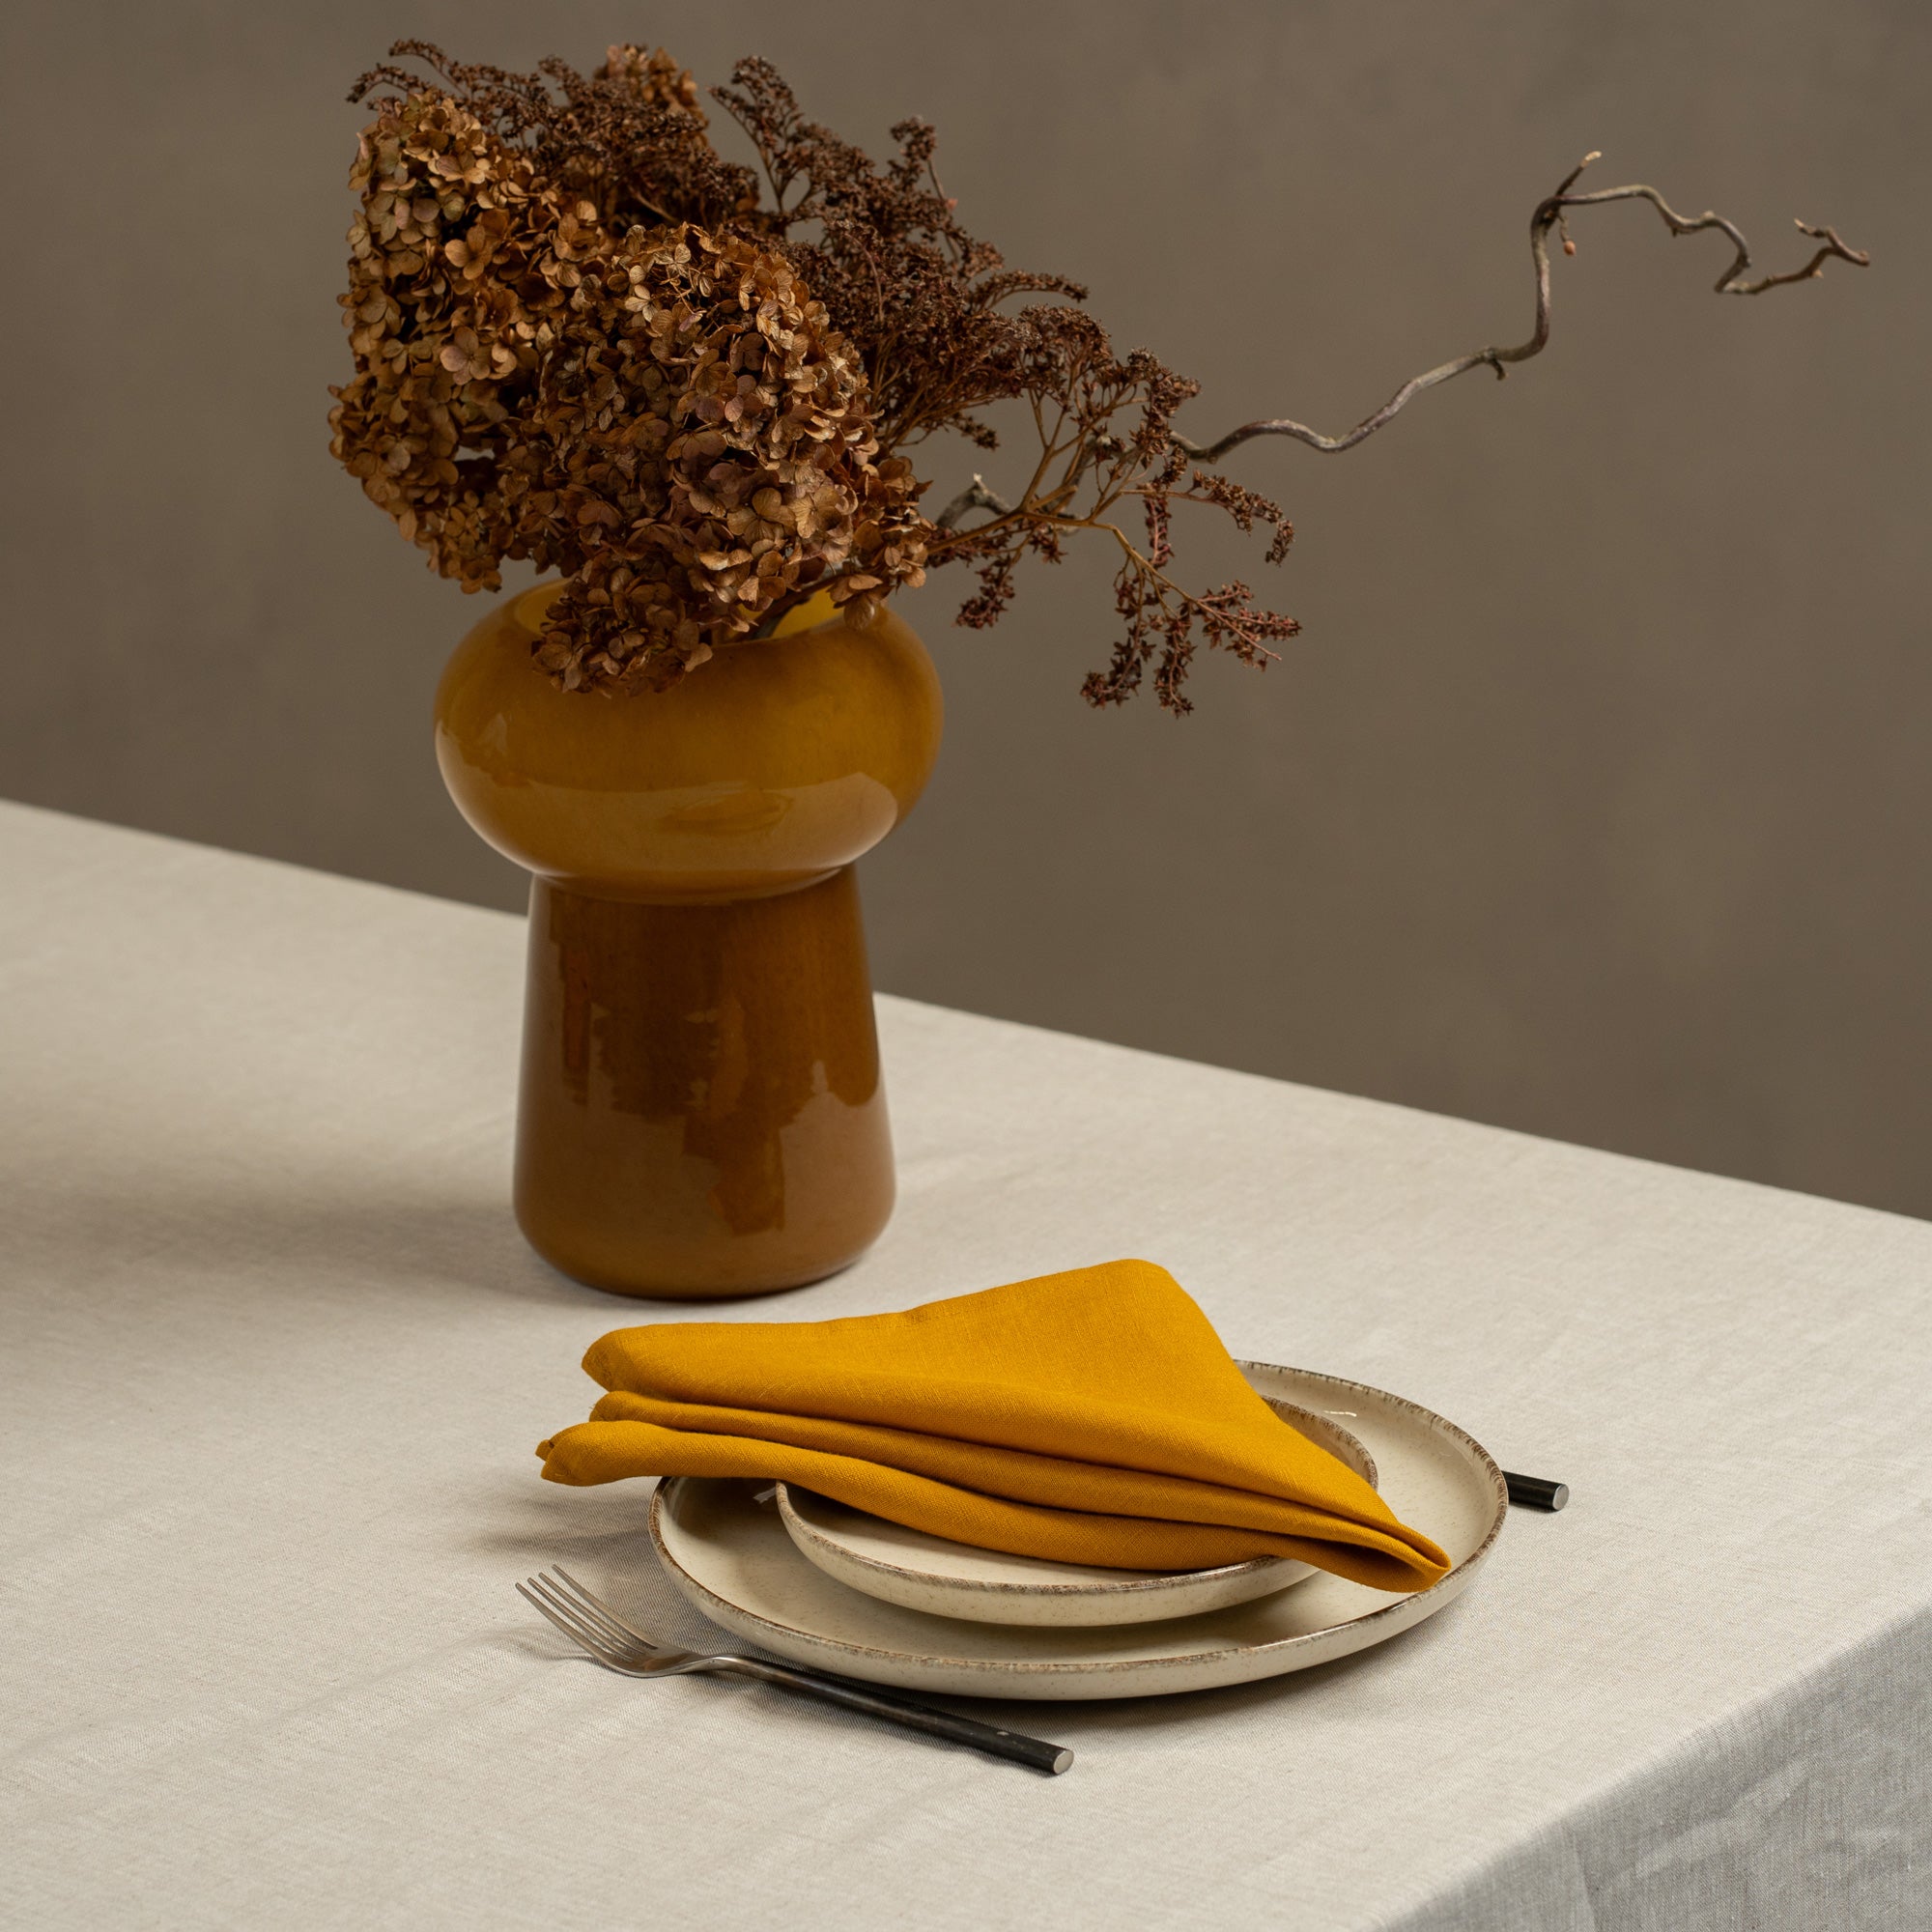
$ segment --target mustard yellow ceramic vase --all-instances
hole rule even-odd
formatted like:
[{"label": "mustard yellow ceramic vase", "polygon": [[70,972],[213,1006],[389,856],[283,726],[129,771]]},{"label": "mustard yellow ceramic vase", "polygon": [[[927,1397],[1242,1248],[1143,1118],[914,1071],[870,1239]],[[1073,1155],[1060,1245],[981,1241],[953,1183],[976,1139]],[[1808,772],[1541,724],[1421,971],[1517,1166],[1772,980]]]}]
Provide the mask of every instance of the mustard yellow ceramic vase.
[{"label": "mustard yellow ceramic vase", "polygon": [[460,643],[441,679],[436,716],[438,759],[452,799],[484,839],[532,873],[525,1028],[515,1169],[517,1219],[536,1251],[573,1278],[618,1293],[675,1297],[736,1296],[807,1284],[856,1260],[886,1225],[895,1194],[890,1138],[853,863],[893,829],[917,799],[936,758],[943,710],[936,673],[921,641],[889,609],[858,627],[820,598],[793,612],[771,638],[726,647],[665,694],[614,696],[556,690],[528,654],[553,583],[503,602]]}]

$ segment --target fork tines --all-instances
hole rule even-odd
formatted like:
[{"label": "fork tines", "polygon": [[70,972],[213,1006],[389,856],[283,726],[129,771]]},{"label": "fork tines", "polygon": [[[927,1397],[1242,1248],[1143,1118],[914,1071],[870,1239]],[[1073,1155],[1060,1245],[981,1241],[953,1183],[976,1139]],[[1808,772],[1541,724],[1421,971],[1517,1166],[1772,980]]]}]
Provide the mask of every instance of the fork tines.
[{"label": "fork tines", "polygon": [[599,1599],[557,1565],[554,1570],[516,1584],[520,1594],[563,1633],[600,1662],[617,1670],[636,1665],[659,1648],[653,1641],[622,1621]]}]

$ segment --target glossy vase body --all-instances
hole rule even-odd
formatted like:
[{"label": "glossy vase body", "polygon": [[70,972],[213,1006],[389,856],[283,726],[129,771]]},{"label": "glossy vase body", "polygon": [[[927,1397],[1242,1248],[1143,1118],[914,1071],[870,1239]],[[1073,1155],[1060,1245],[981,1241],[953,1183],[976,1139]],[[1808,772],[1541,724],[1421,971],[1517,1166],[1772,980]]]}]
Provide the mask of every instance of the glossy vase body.
[{"label": "glossy vase body", "polygon": [[862,628],[807,607],[773,638],[725,648],[668,692],[616,697],[558,692],[528,656],[549,585],[499,605],[456,649],[437,696],[437,754],[449,792],[474,829],[533,875],[515,1175],[517,1219],[537,1252],[572,1277],[616,1293],[675,1298],[748,1294],[805,1284],[854,1261],[885,1226],[894,1201],[893,1158],[853,865],[916,801],[936,756],[942,715],[937,678],[920,640],[889,609]]}]

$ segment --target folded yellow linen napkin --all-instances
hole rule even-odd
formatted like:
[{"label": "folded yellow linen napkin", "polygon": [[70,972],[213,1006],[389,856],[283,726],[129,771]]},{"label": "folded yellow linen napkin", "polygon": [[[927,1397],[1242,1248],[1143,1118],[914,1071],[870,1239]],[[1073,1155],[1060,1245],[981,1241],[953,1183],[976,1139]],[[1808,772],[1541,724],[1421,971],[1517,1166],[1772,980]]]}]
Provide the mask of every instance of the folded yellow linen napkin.
[{"label": "folded yellow linen napkin", "polygon": [[1165,1270],[1143,1261],[1117,1261],[880,1316],[789,1323],[666,1322],[612,1331],[592,1346],[582,1366],[607,1391],[587,1420],[540,1444],[547,1479],[584,1486],[631,1476],[685,1474],[792,1481],[883,1518],[977,1547],[1060,1561],[1129,1569],[1190,1571],[1269,1554],[1297,1558],[1382,1591],[1413,1592],[1438,1581],[1450,1566],[1435,1543],[1399,1521],[1369,1485],[1277,1416],[1247,1383],[1199,1307]]}]

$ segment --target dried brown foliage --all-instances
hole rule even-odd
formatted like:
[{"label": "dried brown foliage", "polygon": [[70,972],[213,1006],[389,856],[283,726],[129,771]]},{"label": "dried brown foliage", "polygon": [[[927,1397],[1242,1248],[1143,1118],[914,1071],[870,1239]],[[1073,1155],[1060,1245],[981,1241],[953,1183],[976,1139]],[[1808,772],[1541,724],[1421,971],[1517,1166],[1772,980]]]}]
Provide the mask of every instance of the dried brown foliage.
[{"label": "dried brown foliage", "polygon": [[[550,61],[531,75],[453,62],[425,43],[391,48],[430,70],[374,69],[352,95],[376,106],[351,179],[359,198],[344,305],[356,370],[331,412],[335,453],[439,569],[469,589],[497,588],[503,559],[528,559],[568,576],[537,658],[568,689],[661,687],[816,587],[844,603],[920,582],[927,562],[969,564],[980,581],[959,620],[982,628],[1004,611],[1022,557],[1058,561],[1067,533],[1098,531],[1119,547],[1116,599],[1126,628],[1111,666],[1085,686],[1094,703],[1122,701],[1150,669],[1162,704],[1185,711],[1181,687],[1198,639],[1259,664],[1294,622],[1255,607],[1244,585],[1190,594],[1168,575],[1172,504],[1194,501],[1275,527],[1277,559],[1290,532],[1276,505],[1186,465],[1169,425],[1191,386],[1142,351],[1121,359],[1065,278],[1007,270],[996,248],[966,234],[933,172],[934,134],[922,122],[901,123],[886,165],[809,120],[770,64],[748,59],[714,95],[750,139],[755,171],[718,155],[693,80],[665,52],[614,46],[594,76]],[[930,524],[914,507],[923,488],[899,451],[943,431],[996,448],[987,407],[1019,402],[1040,440],[1036,472],[1016,506],[980,493]],[[1136,542],[1119,515],[1137,498],[1149,534]],[[996,512],[968,530],[951,526],[970,501]],[[1065,298],[1009,309],[1027,294]]]},{"label": "dried brown foliage", "polygon": [[[1258,667],[1298,627],[1238,583],[1189,591],[1172,574],[1174,506],[1198,505],[1271,532],[1264,560],[1280,563],[1293,533],[1278,504],[1203,467],[1255,437],[1287,436],[1326,453],[1351,449],[1427,389],[1482,366],[1502,374],[1542,352],[1549,337],[1549,243],[1575,209],[1631,199],[1650,203],[1673,235],[1718,230],[1737,252],[1717,292],[1747,296],[1817,277],[1829,259],[1867,264],[1831,229],[1798,224],[1820,247],[1796,270],[1752,278],[1745,237],[1723,216],[1679,214],[1649,185],[1575,191],[1590,155],[1531,215],[1536,327],[1522,344],[1487,347],[1413,378],[1354,428],[1331,438],[1288,417],[1255,420],[1202,447],[1173,429],[1174,413],[1197,389],[1144,350],[1120,356],[1069,280],[1008,269],[997,249],[966,233],[935,174],[933,130],[903,121],[884,165],[809,119],[771,64],[749,58],[713,94],[748,142],[755,167],[720,156],[692,77],[663,51],[617,45],[591,77],[552,60],[531,74],[452,62],[432,44],[401,41],[390,50],[428,69],[376,68],[351,95],[377,107],[351,178],[359,198],[344,308],[356,368],[331,413],[335,453],[439,569],[469,589],[497,587],[505,557],[567,574],[537,656],[567,688],[659,688],[817,587],[845,603],[921,582],[927,565],[965,564],[978,578],[957,621],[979,629],[1000,619],[1024,558],[1058,562],[1071,534],[1095,533],[1115,546],[1120,641],[1083,690],[1096,706],[1122,702],[1150,680],[1163,708],[1188,711],[1184,683],[1202,643]],[[1025,488],[1009,502],[978,479],[928,523],[905,451],[940,432],[997,448],[985,411],[1004,404],[1030,417],[1037,449]]]},{"label": "dried brown foliage", "polygon": [[511,553],[516,532],[502,497],[504,463],[517,449],[543,358],[554,346],[584,256],[597,242],[535,171],[445,97],[420,93],[385,108],[363,135],[350,182],[362,201],[351,232],[350,288],[342,299],[357,373],[335,393],[333,451],[442,573],[469,589],[497,587],[497,562]]},{"label": "dried brown foliage", "polygon": [[[351,237],[351,287],[344,299],[357,369],[331,412],[335,453],[440,570],[469,588],[497,588],[504,558],[528,559],[570,578],[538,648],[539,661],[567,688],[662,687],[820,582],[842,603],[921,580],[923,531],[909,465],[878,454],[865,367],[781,256],[743,236],[674,221],[631,224],[614,237],[589,191],[618,195],[601,148],[576,147],[573,166],[539,167],[540,142],[511,145],[529,102],[513,89],[484,119],[458,97],[487,84],[473,78],[454,92],[419,88],[380,101],[351,179],[362,201]],[[616,48],[593,94],[618,128],[657,131],[632,151],[664,172],[704,124],[663,58]],[[715,160],[690,176],[696,204],[722,176]],[[663,190],[657,177],[633,173],[621,193]]]},{"label": "dried brown foliage", "polygon": [[567,686],[660,684],[703,661],[713,645],[752,632],[797,595],[824,582],[843,601],[920,579],[923,530],[908,464],[876,455],[865,370],[782,259],[746,240],[684,225],[639,228],[589,266],[543,374],[526,452],[530,486],[517,499],[522,543],[540,563],[573,569],[567,591],[553,604],[537,659]]}]

